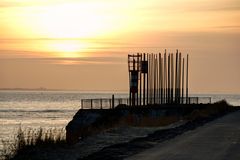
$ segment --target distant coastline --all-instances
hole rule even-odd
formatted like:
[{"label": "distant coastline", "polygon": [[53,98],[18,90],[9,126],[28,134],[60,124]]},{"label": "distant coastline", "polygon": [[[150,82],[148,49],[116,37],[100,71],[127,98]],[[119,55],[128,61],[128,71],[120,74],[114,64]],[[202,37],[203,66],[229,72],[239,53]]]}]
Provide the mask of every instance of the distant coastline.
[{"label": "distant coastline", "polygon": [[116,91],[108,90],[79,90],[75,89],[77,90],[71,89],[52,89],[41,87],[37,88],[0,88],[0,91],[74,91],[78,92],[91,93],[121,93],[119,94],[124,93],[128,93],[128,91],[124,90],[114,90]]},{"label": "distant coastline", "polygon": [[15,91],[13,90],[26,91],[61,91],[58,89],[49,89],[41,87],[39,88],[0,88],[0,90],[4,90],[8,91],[6,90],[13,91],[11,90]]}]

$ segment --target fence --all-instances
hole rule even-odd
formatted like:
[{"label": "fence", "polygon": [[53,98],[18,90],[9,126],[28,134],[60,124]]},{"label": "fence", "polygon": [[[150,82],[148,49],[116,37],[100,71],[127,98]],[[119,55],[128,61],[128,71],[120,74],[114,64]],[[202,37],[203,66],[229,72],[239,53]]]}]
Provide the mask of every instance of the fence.
[{"label": "fence", "polygon": [[84,109],[111,109],[121,104],[125,104],[128,105],[129,103],[129,99],[127,98],[122,98],[110,99],[106,98],[102,98],[100,99],[82,99],[81,102],[81,108]]},{"label": "fence", "polygon": [[[211,97],[184,97],[176,98],[174,97],[170,99],[171,98],[156,98],[150,97],[152,98],[149,98],[148,102],[144,102],[147,104],[206,104],[211,103]],[[135,104],[140,104],[140,99],[139,102],[135,102]],[[143,101],[141,101],[141,106],[143,103]]]},{"label": "fence", "polygon": [[[82,99],[81,102],[81,109],[112,109],[117,106],[122,104],[129,105],[129,99],[127,98],[115,98],[117,99],[111,98],[113,99],[107,98],[102,98],[100,99]],[[211,97],[187,97],[189,98],[184,97],[184,98],[177,99],[171,102],[169,99],[155,99],[155,103],[153,98],[149,98],[149,102],[146,104],[157,104],[155,105],[162,104],[176,104],[177,102],[177,101],[181,104],[206,104],[211,103]],[[138,104],[137,100],[134,104]],[[137,105],[140,106],[142,106],[141,105]],[[141,102],[143,102],[142,100]],[[138,103],[140,104],[140,102]]]}]

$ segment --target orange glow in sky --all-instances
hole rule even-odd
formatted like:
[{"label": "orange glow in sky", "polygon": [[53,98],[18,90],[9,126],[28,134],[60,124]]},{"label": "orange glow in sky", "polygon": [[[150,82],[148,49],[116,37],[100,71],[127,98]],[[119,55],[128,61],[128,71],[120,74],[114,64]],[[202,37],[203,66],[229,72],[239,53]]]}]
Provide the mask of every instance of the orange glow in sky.
[{"label": "orange glow in sky", "polygon": [[[189,53],[191,58],[191,71],[190,78],[194,82],[191,87],[193,92],[209,92],[240,93],[240,76],[239,72],[240,46],[240,4],[239,0],[160,0],[150,0],[146,1],[136,0],[91,0],[87,1],[77,0],[0,0],[0,77],[0,88],[38,88],[38,87],[87,90],[127,90],[128,84],[126,57],[128,53],[145,52],[163,52],[165,48],[172,52],[178,49],[185,53]],[[41,75],[37,80],[32,78],[36,71]],[[93,75],[103,78],[94,81]],[[59,82],[57,78],[65,79]]]}]

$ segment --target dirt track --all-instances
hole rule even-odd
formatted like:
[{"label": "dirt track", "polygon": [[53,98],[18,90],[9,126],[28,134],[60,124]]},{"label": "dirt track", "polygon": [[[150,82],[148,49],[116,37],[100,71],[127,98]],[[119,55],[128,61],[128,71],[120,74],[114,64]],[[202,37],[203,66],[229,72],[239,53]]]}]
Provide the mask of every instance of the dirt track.
[{"label": "dirt track", "polygon": [[223,159],[230,160],[235,160],[240,159],[240,111],[232,113],[211,122],[203,126],[191,131],[187,132],[172,139],[159,144],[152,148],[146,150],[135,155],[126,159],[130,160],[178,160],[182,159],[187,160],[225,160]]}]

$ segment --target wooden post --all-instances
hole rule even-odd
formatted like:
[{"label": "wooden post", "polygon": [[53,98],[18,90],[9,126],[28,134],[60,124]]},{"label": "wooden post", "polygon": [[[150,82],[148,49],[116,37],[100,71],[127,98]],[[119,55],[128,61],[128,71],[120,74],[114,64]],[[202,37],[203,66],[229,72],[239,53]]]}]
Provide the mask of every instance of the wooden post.
[{"label": "wooden post", "polygon": [[152,73],[152,104],[154,104],[154,88],[155,90],[154,85],[154,75],[155,77],[154,70],[154,55],[152,52],[152,69],[151,67]]},{"label": "wooden post", "polygon": [[161,90],[162,87],[161,82],[162,84],[161,75],[161,53],[159,53],[159,104],[161,104],[161,97],[162,95]]},{"label": "wooden post", "polygon": [[130,101],[129,106],[131,106],[132,99],[131,94],[131,78],[130,65],[130,60],[129,62],[130,58],[129,59],[130,55],[128,55],[128,63],[129,77],[129,103]]},{"label": "wooden post", "polygon": [[153,86],[154,90],[153,88],[154,92],[153,90],[154,97],[154,101],[153,102],[155,105],[156,101],[156,72],[155,63],[156,65],[155,57],[155,53],[153,56],[153,75],[154,73],[153,78]]},{"label": "wooden post", "polygon": [[[142,104],[142,74],[140,68],[142,67],[138,66],[138,74],[141,74],[139,75],[140,77],[139,76],[140,81],[140,85],[139,83],[140,87],[140,91],[139,98],[140,96],[139,100],[140,107]],[[139,59],[138,64],[139,66],[142,62],[142,56],[140,53],[140,61]]]},{"label": "wooden post", "polygon": [[167,88],[167,95],[168,99],[167,97],[167,103],[170,103],[170,86],[171,82],[170,75],[170,53],[168,56],[168,75],[167,80],[168,78],[167,83],[168,83]]},{"label": "wooden post", "polygon": [[155,75],[156,79],[155,81],[156,85],[156,89],[155,102],[157,105],[158,95],[158,58],[156,53],[155,56],[155,71],[156,77]]},{"label": "wooden post", "polygon": [[164,81],[163,74],[164,76],[163,72],[164,74],[163,67],[163,58],[161,58],[161,104],[163,104],[164,99],[163,101],[164,95],[164,88],[163,90],[164,86]]},{"label": "wooden post", "polygon": [[[146,84],[145,79],[146,73],[143,73],[143,104],[145,107],[145,93],[146,95],[145,88],[146,90],[145,86],[145,82]],[[143,60],[145,63],[146,59],[145,60],[146,57],[144,56],[146,56],[144,52],[143,56]]]},{"label": "wooden post", "polygon": [[178,80],[178,51],[177,49],[176,56],[176,61],[175,68],[176,66],[175,73],[175,103],[177,103],[177,96],[178,98],[177,94],[178,90],[177,92],[178,86],[178,82],[177,84]]},{"label": "wooden post", "polygon": [[181,68],[182,68],[181,64],[182,60],[181,53],[179,53],[179,86],[178,95],[179,103],[181,103]]},{"label": "wooden post", "polygon": [[171,54],[171,103],[173,103],[173,95],[174,81],[174,60],[173,62],[174,58],[173,60],[173,54]]},{"label": "wooden post", "polygon": [[182,99],[182,105],[184,102],[184,59],[183,57],[183,61],[182,74],[182,97],[181,95]]},{"label": "wooden post", "polygon": [[166,50],[165,48],[164,59],[164,103],[166,103],[167,96],[166,92],[167,94],[167,89],[166,91],[167,85],[167,73],[166,69],[167,71],[166,57]]},{"label": "wooden post", "polygon": [[[139,103],[139,88],[138,79],[139,77],[137,79],[137,85],[138,83],[137,88],[136,97],[137,107]],[[137,66],[136,67],[138,68],[134,69],[137,71],[137,76],[139,76],[139,72],[138,73],[139,68],[138,64],[139,66],[139,53],[137,53]]]},{"label": "wooden post", "polygon": [[154,75],[154,71],[153,68],[154,70],[153,63],[153,52],[151,55],[151,104],[153,104],[153,96],[154,82],[154,77],[153,79]]},{"label": "wooden post", "polygon": [[152,57],[150,53],[149,55],[149,98],[148,96],[149,100],[149,104],[151,104],[151,89],[152,85],[151,87],[152,83],[152,77],[151,79],[152,75],[152,72],[151,67],[152,69],[152,65],[151,62],[152,64],[151,57]]},{"label": "wooden post", "polygon": [[187,64],[186,69],[186,94],[187,104],[189,103],[188,100],[188,96],[189,98],[188,93],[188,67],[189,63],[188,65],[189,61],[189,56],[187,53],[187,62],[186,66]]},{"label": "wooden post", "polygon": [[83,109],[83,100],[81,98],[81,109]]},{"label": "wooden post", "polygon": [[91,109],[93,109],[93,105],[92,100],[91,98]]},{"label": "wooden post", "polygon": [[152,54],[149,54],[149,102],[151,105],[152,101]]},{"label": "wooden post", "polygon": [[158,100],[158,69],[157,64],[158,60],[157,62],[158,58],[157,60],[157,54],[155,54],[155,66],[154,64],[155,70],[155,79],[156,77],[155,82],[155,104],[159,103],[157,102]]},{"label": "wooden post", "polygon": [[114,109],[114,95],[112,95],[112,109]]},{"label": "wooden post", "polygon": [[149,91],[148,93],[149,87],[149,83],[148,85],[149,81],[149,67],[150,69],[149,64],[149,55],[147,54],[148,67],[147,80],[147,106],[149,101],[148,102],[148,97]]}]

